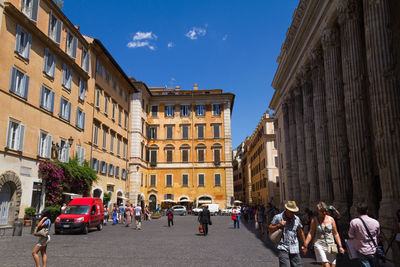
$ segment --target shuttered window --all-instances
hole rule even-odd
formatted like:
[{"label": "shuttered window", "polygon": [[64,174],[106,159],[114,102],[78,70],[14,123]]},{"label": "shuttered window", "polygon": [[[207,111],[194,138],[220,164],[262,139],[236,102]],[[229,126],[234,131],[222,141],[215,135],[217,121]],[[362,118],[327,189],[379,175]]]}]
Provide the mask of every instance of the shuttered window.
[{"label": "shuttered window", "polygon": [[43,71],[44,73],[50,77],[54,78],[56,63],[56,58],[55,54],[51,52],[48,48],[45,48],[44,66]]},{"label": "shuttered window", "polygon": [[23,28],[19,25],[17,25],[17,29],[15,47],[15,52],[19,54],[22,57],[28,60],[29,60],[30,56],[30,49],[32,41],[32,36]]},{"label": "shuttered window", "polygon": [[39,0],[22,0],[21,5],[22,12],[26,15],[32,20],[36,22],[38,18],[38,14]]},{"label": "shuttered window", "polygon": [[48,88],[42,85],[41,89],[40,100],[40,106],[48,111],[53,112],[54,110],[54,103],[55,93]]},{"label": "shuttered window", "polygon": [[168,150],[166,151],[167,157],[167,163],[172,163],[173,159],[173,150]]},{"label": "shuttered window", "polygon": [[90,56],[90,55],[87,50],[82,47],[82,54],[81,65],[83,69],[87,72],[89,72]]},{"label": "shuttered window", "polygon": [[71,103],[67,101],[67,100],[62,97],[60,99],[60,107],[59,116],[64,119],[70,121],[71,111]]},{"label": "shuttered window", "polygon": [[198,162],[204,162],[204,154],[205,150],[203,149],[198,149]]},{"label": "shuttered window", "polygon": [[83,101],[85,100],[85,96],[87,84],[87,82],[81,78],[80,77],[79,86],[79,99]]},{"label": "shuttered window", "polygon": [[25,74],[19,70],[13,67],[12,66],[11,73],[10,86],[10,90],[11,92],[20,96],[26,99],[27,99],[28,95],[29,83],[29,76]]},{"label": "shuttered window", "polygon": [[182,127],[182,139],[188,139],[189,127],[190,126],[184,125]]},{"label": "shuttered window", "polygon": [[198,137],[199,139],[203,139],[204,137],[204,125],[197,125],[197,131]]},{"label": "shuttered window", "polygon": [[155,187],[156,185],[156,175],[152,174],[150,176],[150,187]]},{"label": "shuttered window", "polygon": [[10,120],[9,119],[7,134],[6,144],[6,148],[18,151],[23,151],[24,141],[25,126],[17,122]]},{"label": "shuttered window", "polygon": [[64,63],[63,64],[62,81],[62,85],[69,90],[71,90],[72,78],[72,69],[69,67]]},{"label": "shuttered window", "polygon": [[66,46],[66,53],[70,56],[75,59],[76,58],[77,50],[77,42],[78,42],[76,37],[74,36],[69,32],[67,33]]},{"label": "shuttered window", "polygon": [[51,135],[42,131],[41,130],[39,135],[38,150],[38,155],[41,157],[46,158],[50,158],[51,156],[52,137]]},{"label": "shuttered window", "polygon": [[78,161],[78,163],[81,167],[84,163],[85,159],[85,148],[81,146],[77,145],[76,148],[76,157]]},{"label": "shuttered window", "polygon": [[189,159],[188,160],[189,156],[189,150],[187,149],[183,149],[181,150],[182,152],[182,162],[187,163]]},{"label": "shuttered window", "polygon": [[78,108],[77,107],[76,116],[76,126],[81,129],[83,130],[85,127],[85,112],[84,112]]},{"label": "shuttered window", "polygon": [[61,38],[62,27],[62,23],[61,20],[57,19],[52,13],[50,13],[49,24],[49,32],[48,34],[51,39],[57,43],[60,44]]}]

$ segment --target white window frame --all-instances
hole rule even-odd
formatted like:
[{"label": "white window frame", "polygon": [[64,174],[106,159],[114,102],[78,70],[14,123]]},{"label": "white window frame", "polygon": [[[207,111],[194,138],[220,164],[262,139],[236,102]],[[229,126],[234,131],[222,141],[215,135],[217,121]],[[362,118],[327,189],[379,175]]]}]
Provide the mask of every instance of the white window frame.
[{"label": "white window frame", "polygon": [[96,108],[100,108],[100,100],[101,90],[97,88],[96,89],[96,95],[95,104]]},{"label": "white window frame", "polygon": [[40,99],[40,107],[41,107],[50,112],[53,112],[54,110],[55,93],[45,86],[43,84],[41,88]]},{"label": "white window frame", "polygon": [[70,91],[71,90],[72,80],[72,68],[71,68],[65,63],[63,63],[62,78],[62,86],[63,86]]},{"label": "white window frame", "polygon": [[81,63],[82,69],[83,69],[87,72],[89,72],[90,60],[90,55],[86,49],[82,46],[82,58]]},{"label": "white window frame", "polygon": [[108,106],[109,98],[111,98],[107,95],[105,95],[105,96],[104,100],[105,98],[104,109],[104,114],[107,115],[108,115]]},{"label": "white window frame", "polygon": [[127,144],[124,140],[123,145],[123,159],[126,159],[127,148]]},{"label": "white window frame", "polygon": [[166,105],[165,108],[165,117],[174,117],[174,107],[176,106],[172,105]]},{"label": "white window frame", "polygon": [[7,132],[6,143],[6,148],[17,151],[23,151],[24,142],[25,126],[23,125],[19,122],[11,119],[9,119]]},{"label": "white window frame", "polygon": [[79,145],[76,145],[76,157],[78,161],[78,165],[82,166],[84,164],[85,158],[85,148]]},{"label": "white window frame", "polygon": [[[189,187],[189,174],[187,173],[183,173],[182,176],[182,187]],[[187,177],[187,184],[184,184],[184,179],[183,178],[185,174]]]},{"label": "white window frame", "polygon": [[100,161],[100,173],[103,174],[107,174],[108,165],[107,162],[103,161]]},{"label": "white window frame", "polygon": [[127,129],[128,117],[128,113],[126,112],[124,112],[124,129]]},{"label": "white window frame", "polygon": [[80,77],[79,84],[79,99],[82,101],[86,100],[85,99],[85,95],[87,86],[87,82],[81,78]]},{"label": "white window frame", "polygon": [[[165,186],[168,187],[173,187],[173,174],[169,173],[167,174],[165,174]],[[168,183],[168,176],[171,176],[171,183],[169,186]]]},{"label": "white window frame", "polygon": [[114,153],[114,139],[115,137],[113,133],[110,133],[110,153]]},{"label": "white window frame", "polygon": [[112,177],[113,175],[114,177],[114,168],[115,168],[113,164],[110,163],[109,166],[108,171],[108,175]]},{"label": "white window frame", "polygon": [[[212,116],[220,116],[222,113],[222,105],[220,104],[212,104]],[[215,108],[218,106],[219,106],[219,109]]]},{"label": "white window frame", "polygon": [[[189,163],[190,161],[190,149],[188,148],[185,148],[181,149],[181,162],[184,163]],[[184,161],[183,157],[184,153],[184,151],[187,151],[187,161]]]},{"label": "white window frame", "polygon": [[58,44],[60,44],[61,40],[62,31],[63,25],[62,21],[60,20],[50,11],[49,22],[49,27],[48,36],[54,41]]},{"label": "white window frame", "polygon": [[38,151],[38,156],[44,158],[51,158],[52,140],[52,136],[46,132],[42,131],[39,132]]},{"label": "white window frame", "polygon": [[107,128],[103,128],[103,141],[102,148],[105,150],[107,147],[107,134],[108,130]]},{"label": "white window frame", "polygon": [[44,64],[43,71],[46,75],[52,78],[54,78],[56,63],[56,58],[55,54],[50,51],[50,49],[46,48],[45,49]]},{"label": "white window frame", "polygon": [[158,131],[158,127],[153,125],[152,125],[148,127],[149,131],[149,139],[155,140],[157,139]]},{"label": "white window frame", "polygon": [[22,57],[27,60],[29,60],[30,56],[30,51],[32,40],[32,36],[28,31],[18,24],[17,25],[16,37],[15,46],[15,52]]},{"label": "white window frame", "polygon": [[94,133],[93,142],[94,145],[98,146],[98,135],[99,127],[95,122],[93,125],[94,129]]},{"label": "white window frame", "polygon": [[10,91],[15,94],[20,96],[26,99],[28,98],[29,84],[30,79],[29,76],[24,73],[20,70],[14,67],[11,68],[10,87]]},{"label": "white window frame", "polygon": [[[221,187],[222,185],[222,177],[221,173],[214,173],[214,187]],[[219,175],[219,184],[216,183],[216,176]]]},{"label": "white window frame", "polygon": [[[197,186],[200,187],[205,187],[205,179],[206,181],[205,177],[205,173],[198,173],[197,176]],[[200,175],[203,175],[203,183],[201,186],[200,183]]]},{"label": "white window frame", "polygon": [[[200,105],[196,105],[196,116],[200,117],[204,117],[206,112],[206,108],[205,104],[198,104]],[[200,108],[201,107],[203,108]]]},{"label": "white window frame", "polygon": [[60,140],[59,147],[60,148],[58,157],[59,161],[64,162],[69,162],[70,147],[69,142],[65,139],[61,138]]},{"label": "white window frame", "polygon": [[77,52],[78,42],[77,38],[69,31],[67,31],[66,46],[66,53],[73,58],[76,59]]},{"label": "white window frame", "polygon": [[97,172],[99,169],[99,160],[95,158],[92,158],[91,161],[91,166],[93,170]]},{"label": "white window frame", "polygon": [[79,108],[77,108],[76,115],[76,126],[81,129],[84,130],[85,128],[85,112],[84,112]]},{"label": "white window frame", "polygon": [[38,16],[39,4],[40,0],[22,0],[21,5],[21,11],[29,18],[33,21],[37,22]]},{"label": "white window frame", "polygon": [[71,111],[71,103],[69,101],[62,97],[60,97],[60,105],[59,116],[64,119],[68,121],[70,121]]},{"label": "white window frame", "polygon": [[[205,156],[206,150],[205,148],[198,148],[197,151],[197,162],[202,163],[206,162],[205,161],[206,155]],[[199,160],[200,156],[199,158],[199,152],[202,151],[203,151],[203,161],[201,161]]]},{"label": "white window frame", "polygon": [[181,104],[180,107],[180,116],[183,117],[188,117],[190,116],[191,106],[190,104]]}]

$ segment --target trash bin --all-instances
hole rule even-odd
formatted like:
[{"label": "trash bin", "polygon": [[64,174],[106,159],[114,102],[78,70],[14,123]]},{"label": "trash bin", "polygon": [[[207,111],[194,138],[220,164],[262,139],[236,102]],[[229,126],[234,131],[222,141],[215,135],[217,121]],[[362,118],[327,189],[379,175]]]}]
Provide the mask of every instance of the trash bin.
[{"label": "trash bin", "polygon": [[13,236],[22,236],[23,225],[22,221],[18,220],[19,221],[15,221],[13,227]]}]

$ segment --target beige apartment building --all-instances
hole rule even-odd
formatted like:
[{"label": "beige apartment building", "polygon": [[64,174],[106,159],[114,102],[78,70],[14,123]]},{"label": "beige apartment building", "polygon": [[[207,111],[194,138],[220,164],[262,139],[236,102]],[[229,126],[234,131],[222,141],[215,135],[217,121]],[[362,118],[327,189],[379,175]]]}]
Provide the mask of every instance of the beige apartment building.
[{"label": "beige apartment building", "polygon": [[134,86],[100,41],[82,35],[55,4],[50,0],[15,0],[11,1],[0,1],[0,58],[0,105],[4,111],[0,117],[0,207],[0,225],[10,224],[16,219],[24,216],[24,208],[31,206],[43,208],[43,186],[38,175],[38,165],[41,160],[54,159],[65,161],[76,155],[81,163],[84,160],[90,161],[94,169],[99,170],[99,182],[93,187],[93,194],[100,197],[106,190],[113,193],[113,202],[127,197],[128,160],[129,95],[135,91]]}]

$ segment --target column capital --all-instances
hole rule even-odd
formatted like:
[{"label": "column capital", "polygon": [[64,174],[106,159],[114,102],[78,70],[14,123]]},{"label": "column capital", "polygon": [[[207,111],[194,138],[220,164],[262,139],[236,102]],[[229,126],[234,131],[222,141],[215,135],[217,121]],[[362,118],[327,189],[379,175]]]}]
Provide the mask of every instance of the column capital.
[{"label": "column capital", "polygon": [[324,29],[322,34],[321,39],[322,46],[324,50],[328,48],[335,47],[339,47],[340,45],[340,39],[339,32],[336,27],[332,27]]},{"label": "column capital", "polygon": [[323,65],[323,54],[321,46],[319,46],[311,50],[310,54],[311,60],[311,69],[316,69],[314,68],[322,67]]},{"label": "column capital", "polygon": [[361,18],[362,12],[360,2],[359,0],[339,0],[338,2],[337,0],[338,20],[338,24],[342,24],[349,20],[360,20]]}]

